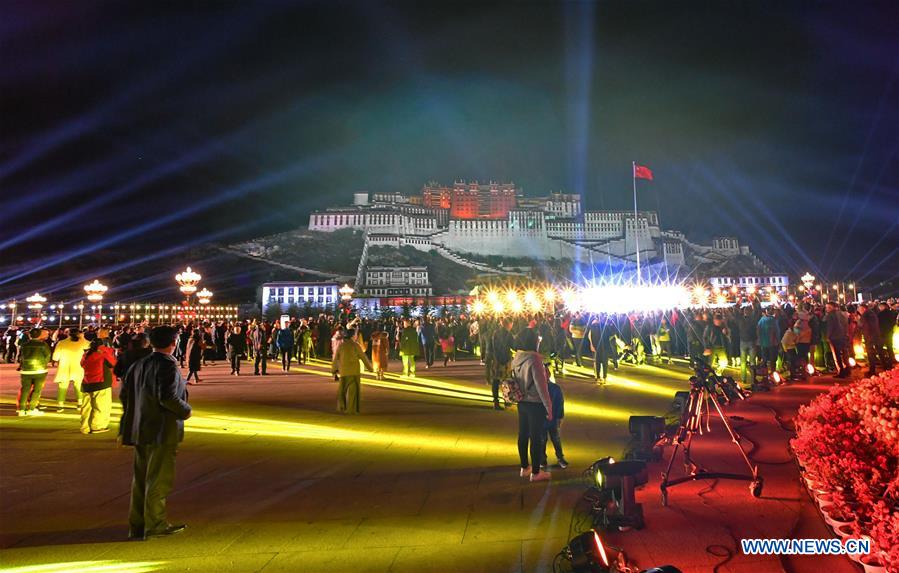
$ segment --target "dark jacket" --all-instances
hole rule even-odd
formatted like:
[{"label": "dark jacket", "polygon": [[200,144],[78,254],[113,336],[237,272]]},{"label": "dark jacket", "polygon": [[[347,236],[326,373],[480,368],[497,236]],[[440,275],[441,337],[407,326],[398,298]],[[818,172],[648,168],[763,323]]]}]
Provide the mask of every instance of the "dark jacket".
[{"label": "dark jacket", "polygon": [[508,364],[512,359],[513,355],[512,350],[513,350],[514,342],[512,335],[506,328],[499,327],[493,334],[490,346],[492,354],[492,358],[499,364]]},{"label": "dark jacket", "polygon": [[866,343],[878,346],[881,344],[881,333],[879,321],[874,311],[868,309],[859,316],[859,328],[861,331]]},{"label": "dark jacket", "polygon": [[561,387],[557,384],[550,381],[547,386],[552,405],[553,420],[545,423],[546,428],[549,429],[558,425],[560,420],[564,418],[564,397]]},{"label": "dark jacket", "polygon": [[191,408],[187,401],[188,396],[186,386],[176,362],[172,356],[153,351],[150,356],[140,360],[130,368],[123,382],[120,397],[123,407],[123,412],[120,425],[120,435],[124,445],[175,445],[184,439],[183,421],[191,416]]},{"label": "dark jacket", "polygon": [[258,327],[252,331],[251,336],[252,343],[255,350],[265,352],[269,349],[269,336],[265,329],[260,327]]},{"label": "dark jacket", "polygon": [[848,340],[848,319],[843,311],[835,310],[826,314],[824,318],[825,328],[825,336],[827,340],[840,342]]},{"label": "dark jacket", "polygon": [[19,351],[19,361],[22,374],[27,374],[46,373],[48,364],[51,358],[51,352],[49,346],[43,341],[35,339],[30,339],[21,344]]},{"label": "dark jacket", "polygon": [[238,334],[233,332],[228,334],[226,342],[229,355],[241,355],[245,354],[247,350],[246,345],[246,336],[242,333]]},{"label": "dark jacket", "polygon": [[130,367],[139,360],[148,356],[152,353],[152,349],[149,347],[137,347],[127,349],[115,365],[114,370],[115,375],[121,380],[124,379]]}]

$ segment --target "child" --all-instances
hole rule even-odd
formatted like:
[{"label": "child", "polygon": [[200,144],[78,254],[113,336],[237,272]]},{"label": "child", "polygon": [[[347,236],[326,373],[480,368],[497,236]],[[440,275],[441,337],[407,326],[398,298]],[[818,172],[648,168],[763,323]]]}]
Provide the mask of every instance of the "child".
[{"label": "child", "polygon": [[544,440],[544,444],[543,469],[549,464],[545,452],[546,442],[551,440],[553,444],[559,467],[563,469],[567,468],[569,464],[565,459],[563,453],[560,431],[562,420],[564,417],[564,398],[562,390],[560,386],[554,382],[553,378],[547,374],[548,380],[548,390],[552,405],[553,415],[552,421],[545,422],[545,425],[548,438]]}]

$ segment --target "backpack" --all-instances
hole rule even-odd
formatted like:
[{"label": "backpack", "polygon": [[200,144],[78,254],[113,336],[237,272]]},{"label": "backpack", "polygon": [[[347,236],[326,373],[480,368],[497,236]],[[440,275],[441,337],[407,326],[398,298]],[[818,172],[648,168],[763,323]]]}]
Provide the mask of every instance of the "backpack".
[{"label": "backpack", "polygon": [[504,401],[508,403],[516,404],[522,400],[524,396],[524,393],[520,383],[513,373],[510,378],[501,382],[500,388]]}]

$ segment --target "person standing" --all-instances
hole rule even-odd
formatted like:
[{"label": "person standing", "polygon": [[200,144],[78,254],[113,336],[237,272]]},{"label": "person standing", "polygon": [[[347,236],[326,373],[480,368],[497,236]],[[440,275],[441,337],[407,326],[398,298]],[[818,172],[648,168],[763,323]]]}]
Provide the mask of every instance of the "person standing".
[{"label": "person standing", "polygon": [[427,316],[423,316],[418,331],[419,329],[420,342],[423,352],[425,360],[425,368],[428,369],[433,365],[435,354],[436,332],[433,324]]},{"label": "person standing", "polygon": [[610,320],[604,316],[602,318],[598,317],[593,318],[587,332],[589,343],[593,352],[594,368],[594,374],[596,382],[603,383],[607,382],[608,370],[609,354],[611,347],[611,329]]},{"label": "person standing", "polygon": [[713,317],[712,323],[707,326],[703,335],[704,347],[704,354],[709,357],[711,366],[719,375],[728,364],[727,348],[729,344],[729,329],[725,326],[723,316],[717,312]]},{"label": "person standing", "polygon": [[81,366],[81,359],[91,343],[75,328],[70,328],[68,337],[57,344],[53,354],[53,361],[57,363],[57,369],[54,381],[58,384],[57,401],[57,412],[64,412],[69,385],[73,385],[79,408],[82,401],[81,384],[84,376],[84,372]]},{"label": "person standing", "polygon": [[416,366],[415,361],[416,357],[421,355],[421,347],[419,335],[417,331],[412,325],[410,319],[404,319],[402,331],[400,335],[399,346],[399,351],[403,364],[403,375],[414,378],[416,374]]},{"label": "person standing", "polygon": [[[490,343],[490,355],[492,394],[495,410],[504,410],[499,401],[499,389],[501,381],[509,377],[512,362],[514,341],[511,332],[514,324],[510,318],[503,318],[497,328],[492,335]],[[533,337],[536,341],[536,333]]]},{"label": "person standing", "polygon": [[260,375],[260,370],[262,375],[267,375],[267,365],[270,339],[267,330],[266,325],[262,324],[257,324],[252,333],[252,343],[254,350],[254,375]]},{"label": "person standing", "polygon": [[574,353],[575,363],[578,367],[582,367],[582,363],[581,359],[584,348],[587,326],[585,321],[579,314],[572,318],[569,326]]},{"label": "person standing", "polygon": [[240,372],[241,361],[246,351],[246,338],[242,331],[242,327],[238,325],[233,327],[232,331],[227,336],[226,343],[227,353],[231,366],[231,375],[239,376]]},{"label": "person standing", "polygon": [[359,414],[360,410],[360,401],[361,379],[360,361],[364,363],[369,371],[373,369],[372,364],[361,347],[354,338],[356,332],[352,329],[347,331],[346,335],[336,350],[332,362],[332,373],[339,379],[338,394],[338,404],[337,409],[339,413]]},{"label": "person standing", "polygon": [[758,359],[758,328],[761,312],[760,302],[755,298],[751,305],[744,305],[740,314],[736,320],[736,329],[739,340],[739,351],[742,383],[744,388],[750,388],[752,380],[752,373]]},{"label": "person standing", "polygon": [[757,326],[757,340],[759,345],[761,360],[767,367],[770,374],[775,372],[781,336],[777,322],[774,316],[773,307],[768,307],[759,320]]},{"label": "person standing", "polygon": [[[122,355],[118,358],[114,369],[114,373],[120,380],[124,379],[130,366],[152,353],[148,336],[144,333],[139,333],[130,338],[128,347]],[[177,341],[176,346],[181,343]],[[179,338],[181,334],[179,330]]]},{"label": "person standing", "polygon": [[890,369],[889,363],[883,355],[882,349],[883,345],[881,337],[880,323],[873,309],[869,309],[868,304],[864,302],[858,305],[859,325],[864,341],[868,369],[866,376],[873,376],[876,372],[876,363],[881,362],[882,369]]},{"label": "person standing", "polygon": [[186,351],[189,373],[187,379],[187,384],[192,384],[191,379],[193,376],[196,384],[200,384],[199,373],[201,369],[205,349],[204,336],[201,330],[196,328],[187,343]]},{"label": "person standing", "polygon": [[176,450],[184,435],[184,423],[192,414],[185,382],[172,355],[175,349],[176,331],[170,326],[158,326],[150,332],[150,341],[154,351],[151,355],[134,364],[123,381],[120,397],[123,409],[119,433],[122,445],[134,446],[134,458],[129,519],[129,539],[138,540],[178,533],[185,529],[185,525],[172,525],[167,520],[166,499],[172,488],[174,479]]},{"label": "person standing", "polygon": [[112,399],[112,370],[116,365],[117,361],[111,348],[102,343],[102,339],[98,338],[93,340],[81,360],[81,366],[84,370],[84,380],[81,385],[82,394],[81,413],[81,433],[86,434],[107,432],[109,423]]},{"label": "person standing", "polygon": [[885,364],[892,364],[896,362],[896,353],[899,349],[894,348],[894,334],[897,324],[897,312],[890,308],[889,304],[885,301],[881,301],[878,306],[878,311],[877,315],[883,347],[887,353],[885,357],[886,360]]},{"label": "person standing", "polygon": [[520,459],[520,477],[529,477],[531,482],[551,480],[551,473],[539,469],[545,455],[546,421],[553,421],[553,405],[549,395],[547,370],[537,349],[538,343],[537,336],[533,329],[524,329],[519,335],[515,345],[518,349],[511,365],[511,374],[520,386],[523,396],[518,405],[519,430],[518,435],[518,448]]},{"label": "person standing", "polygon": [[838,371],[836,378],[847,378],[850,374],[848,357],[849,340],[848,331],[848,318],[846,314],[840,310],[836,303],[829,301],[825,304],[826,312],[824,319],[825,327],[825,336],[829,343],[831,348],[835,364]]},{"label": "person standing", "polygon": [[290,329],[286,327],[278,329],[277,334],[276,342],[278,349],[281,354],[282,365],[282,369],[285,373],[290,371],[293,352],[294,335]]},{"label": "person standing", "polygon": [[390,342],[388,333],[382,329],[380,324],[371,336],[372,358],[373,368],[379,381],[384,379],[384,373],[387,369],[389,358],[389,352]]},{"label": "person standing", "polygon": [[566,469],[569,465],[564,456],[560,430],[564,416],[564,395],[560,386],[551,379],[548,379],[547,387],[552,406],[552,419],[545,420],[546,436],[544,439],[544,446],[543,463],[540,470],[543,471],[548,467],[548,460],[546,454],[546,442],[551,441],[553,445],[558,465],[561,469]]},{"label": "person standing", "polygon": [[48,373],[47,366],[50,361],[51,355],[50,348],[45,341],[49,332],[39,328],[34,328],[29,333],[29,340],[20,345],[18,355],[20,378],[20,387],[17,399],[17,416],[38,416],[45,413],[37,408],[40,404],[41,394]]}]

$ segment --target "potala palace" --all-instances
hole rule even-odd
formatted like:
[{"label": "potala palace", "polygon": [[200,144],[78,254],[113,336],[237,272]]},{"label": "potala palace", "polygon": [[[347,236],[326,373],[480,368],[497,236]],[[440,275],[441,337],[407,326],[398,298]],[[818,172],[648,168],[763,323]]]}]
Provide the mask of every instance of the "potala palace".
[{"label": "potala palace", "polygon": [[445,256],[463,260],[472,255],[553,259],[612,261],[625,264],[636,261],[638,248],[643,263],[663,263],[671,267],[722,262],[741,255],[750,258],[756,267],[770,273],[765,265],[734,237],[718,237],[709,245],[700,245],[689,241],[682,231],[662,229],[657,212],[651,211],[625,211],[583,211],[578,195],[554,193],[541,197],[525,197],[514,184],[486,184],[456,182],[451,188],[430,182],[417,195],[356,193],[352,206],[331,208],[310,214],[309,230],[325,232],[348,228],[365,231],[367,246],[410,246],[423,251],[436,250]]}]

